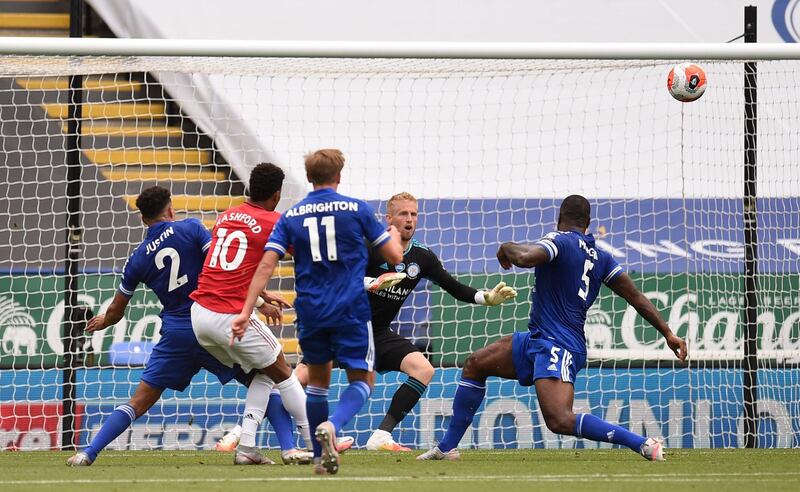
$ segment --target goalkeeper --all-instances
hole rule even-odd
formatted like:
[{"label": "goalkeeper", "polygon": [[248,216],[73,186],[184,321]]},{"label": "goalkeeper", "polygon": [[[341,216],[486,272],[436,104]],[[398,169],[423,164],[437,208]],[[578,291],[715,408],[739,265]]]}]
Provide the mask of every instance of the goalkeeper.
[{"label": "goalkeeper", "polygon": [[389,225],[393,225],[400,231],[403,250],[403,263],[391,266],[386,264],[377,252],[371,253],[366,276],[378,279],[388,272],[398,271],[407,275],[397,284],[384,289],[375,281],[373,288],[367,288],[371,306],[373,333],[376,355],[376,372],[400,371],[409,376],[393,396],[388,410],[379,427],[367,441],[367,450],[394,451],[411,451],[394,441],[391,434],[394,429],[415,406],[424,393],[434,374],[433,366],[414,344],[390,329],[390,324],[410,294],[423,277],[440,286],[453,297],[463,302],[495,306],[515,297],[517,292],[501,282],[490,291],[479,291],[456,280],[445,270],[436,254],[419,242],[413,239],[418,222],[418,205],[415,197],[406,192],[393,195],[388,201],[386,218]]}]

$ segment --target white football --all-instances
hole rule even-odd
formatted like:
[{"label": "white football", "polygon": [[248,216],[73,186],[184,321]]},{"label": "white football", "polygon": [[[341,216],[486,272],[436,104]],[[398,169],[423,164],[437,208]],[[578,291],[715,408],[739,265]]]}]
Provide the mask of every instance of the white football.
[{"label": "white football", "polygon": [[667,82],[667,86],[670,93],[676,100],[683,102],[690,102],[699,99],[704,93],[706,88],[707,82],[706,74],[700,66],[690,63],[682,63],[672,68],[669,73]]}]

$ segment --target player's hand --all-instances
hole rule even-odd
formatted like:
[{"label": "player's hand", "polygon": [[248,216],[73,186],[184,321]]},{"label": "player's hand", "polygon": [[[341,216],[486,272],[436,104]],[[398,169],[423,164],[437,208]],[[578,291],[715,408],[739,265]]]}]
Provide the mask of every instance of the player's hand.
[{"label": "player's hand", "polygon": [[259,312],[265,316],[267,321],[267,324],[272,325],[280,325],[282,321],[282,311],[279,307],[269,303],[265,303],[257,308]]},{"label": "player's hand", "polygon": [[511,268],[512,264],[510,260],[507,256],[504,250],[505,242],[498,248],[496,255],[499,262],[502,268],[507,270]]},{"label": "player's hand", "polygon": [[682,362],[686,360],[687,356],[687,347],[685,341],[673,334],[672,334],[666,338],[666,342],[669,347],[678,359]]},{"label": "player's hand", "polygon": [[93,317],[87,324],[85,330],[87,332],[94,332],[102,330],[106,328],[105,323],[105,314],[100,314]]},{"label": "player's hand", "polygon": [[239,314],[232,322],[232,327],[231,335],[230,344],[232,347],[236,339],[241,340],[246,330],[249,325],[249,319],[250,317],[246,314]]},{"label": "player's hand", "polygon": [[275,294],[271,293],[264,289],[259,296],[268,304],[273,304],[281,308],[287,309],[293,306],[281,297]]},{"label": "player's hand", "polygon": [[387,272],[376,278],[369,277],[365,277],[365,289],[369,292],[375,292],[386,289],[397,284],[406,278],[407,274],[399,272]]},{"label": "player's hand", "polygon": [[391,225],[386,229],[390,236],[391,240],[398,242],[398,243],[401,242],[401,234],[399,230],[393,225]]},{"label": "player's hand", "polygon": [[486,306],[495,306],[514,298],[517,296],[516,290],[508,286],[503,282],[499,282],[492,290],[483,292]]}]

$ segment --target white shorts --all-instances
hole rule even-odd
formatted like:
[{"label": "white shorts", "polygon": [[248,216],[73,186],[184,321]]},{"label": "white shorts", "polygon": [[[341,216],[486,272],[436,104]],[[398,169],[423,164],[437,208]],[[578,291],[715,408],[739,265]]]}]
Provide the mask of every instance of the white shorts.
[{"label": "white shorts", "polygon": [[232,321],[236,318],[236,314],[219,313],[209,310],[195,302],[191,309],[191,316],[193,331],[199,343],[212,355],[221,362],[230,367],[239,364],[244,372],[249,372],[254,369],[261,369],[272,365],[276,360],[282,349],[281,345],[268,327],[259,319],[255,315],[251,315],[250,323],[241,340],[235,340],[234,344],[230,347],[230,341],[232,330]]}]

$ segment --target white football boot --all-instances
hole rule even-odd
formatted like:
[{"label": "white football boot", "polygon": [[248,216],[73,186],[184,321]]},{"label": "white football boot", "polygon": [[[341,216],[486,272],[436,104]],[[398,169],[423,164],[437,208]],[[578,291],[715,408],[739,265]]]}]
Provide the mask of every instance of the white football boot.
[{"label": "white football boot", "polygon": [[85,466],[89,466],[93,463],[85,452],[79,452],[67,459],[67,465],[72,467]]},{"label": "white football boot", "polygon": [[651,461],[665,461],[663,439],[659,438],[648,438],[641,447],[640,452],[643,457]]},{"label": "white football boot", "polygon": [[428,451],[416,457],[417,460],[447,460],[454,461],[460,459],[460,454],[456,447],[447,452],[443,452],[436,446]]},{"label": "white football boot", "polygon": [[257,448],[239,445],[236,449],[234,457],[234,465],[274,465],[275,462],[263,455]]},{"label": "white football boot", "polygon": [[372,451],[408,452],[412,450],[395,442],[389,432],[382,430],[376,430],[369,438],[366,444],[366,449]]},{"label": "white football boot", "polygon": [[[335,429],[333,425],[330,421],[325,421],[318,425],[316,429],[315,436],[322,448],[322,455],[320,465],[328,474],[333,475],[337,473],[339,468],[339,456],[336,445]],[[315,463],[314,472],[320,474],[316,463]]]}]

